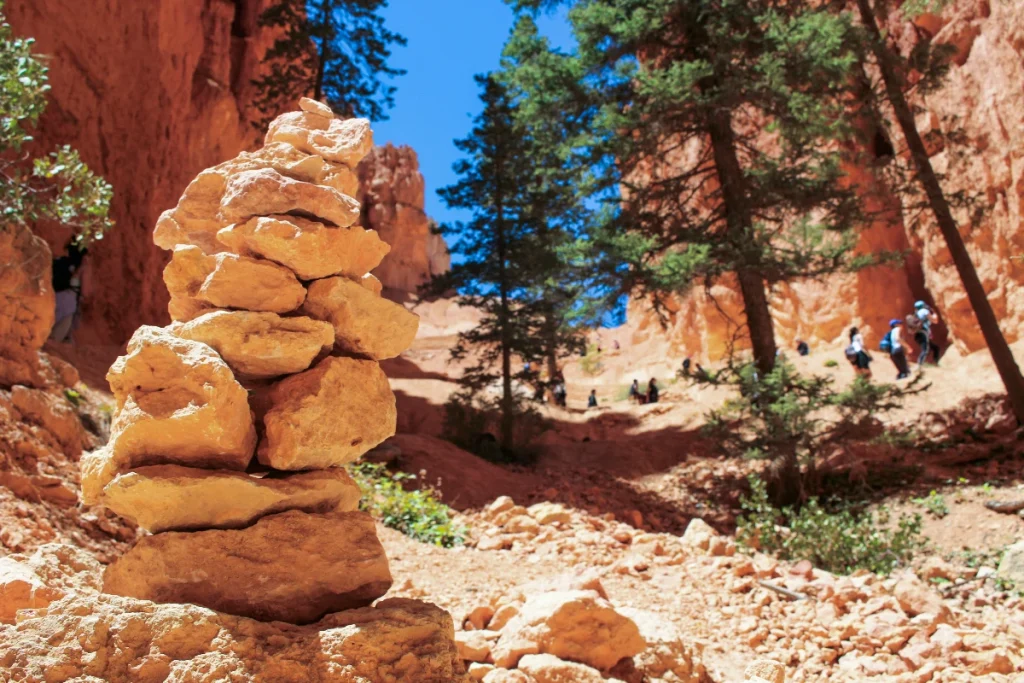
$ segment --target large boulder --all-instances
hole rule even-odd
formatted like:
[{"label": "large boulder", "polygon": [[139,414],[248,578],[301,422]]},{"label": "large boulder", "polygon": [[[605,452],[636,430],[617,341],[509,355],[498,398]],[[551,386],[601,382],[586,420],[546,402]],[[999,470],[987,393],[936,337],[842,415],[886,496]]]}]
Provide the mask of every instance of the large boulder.
[{"label": "large boulder", "polygon": [[344,277],[334,277],[313,282],[309,286],[305,304],[302,311],[313,318],[330,322],[335,329],[335,343],[338,350],[378,360],[396,357],[411,345],[418,328],[419,318],[399,304],[384,298],[358,283]]},{"label": "large boulder", "polygon": [[359,203],[353,198],[327,186],[293,180],[272,169],[262,169],[239,173],[228,180],[221,202],[220,215],[230,223],[244,222],[256,216],[296,213],[339,227],[348,227],[358,220],[360,213]]},{"label": "large boulder", "polygon": [[171,261],[164,271],[164,282],[171,296],[169,312],[173,320],[186,321],[215,308],[233,308],[254,311],[285,313],[296,310],[302,303],[306,294],[305,289],[290,270],[270,261],[239,256],[231,253],[205,254],[199,247],[184,245],[175,248]]},{"label": "large boulder", "polygon": [[346,195],[355,196],[360,184],[354,171],[346,166],[327,162],[321,156],[303,152],[286,143],[272,143],[254,152],[242,152],[237,157],[201,172],[187,187],[175,208],[164,212],[160,217],[154,231],[154,241],[159,247],[169,250],[180,244],[191,244],[201,247],[208,253],[219,251],[216,239],[217,231],[231,223],[220,215],[220,206],[229,178],[242,172],[265,169],[271,169],[294,180],[330,187]]},{"label": "large boulder", "polygon": [[247,392],[237,381],[230,369],[211,347],[198,342],[182,339],[165,329],[143,325],[130,339],[126,355],[118,358],[106,376],[116,401],[116,411],[112,422],[110,442],[103,448],[82,457],[82,500],[90,505],[98,502],[102,490],[119,472],[141,465],[174,463],[198,467],[244,470],[250,462],[256,444],[256,435]]},{"label": "large boulder", "polygon": [[290,269],[302,280],[313,280],[336,275],[359,278],[378,266],[390,247],[380,239],[376,231],[354,226],[346,228],[330,227],[318,222],[295,216],[275,215],[255,218],[225,228],[217,234],[218,241],[238,254],[261,257],[278,263]]},{"label": "large boulder", "polygon": [[37,369],[38,361],[37,351],[43,346],[54,324],[55,310],[55,296],[51,283],[52,254],[46,242],[33,234],[28,227],[14,222],[0,224],[0,385],[25,384],[38,385]]},{"label": "large boulder", "polygon": [[290,511],[264,517],[250,527],[237,530],[210,530],[194,532],[168,532],[146,537],[104,571],[104,592],[166,603],[191,603],[254,619],[302,624],[314,622],[328,613],[366,606],[385,594],[392,584],[385,552],[376,536],[373,518],[362,511],[318,514]]},{"label": "large boulder", "polygon": [[309,370],[283,379],[255,397],[254,401],[258,411],[262,414],[263,437],[256,452],[260,463],[279,470],[299,470],[340,466],[353,461],[394,434],[397,420],[396,403],[386,376],[376,362],[349,358],[328,357]]},{"label": "large boulder", "polygon": [[101,505],[154,533],[185,530],[242,528],[267,515],[292,510],[322,513],[335,511],[344,512],[356,510],[360,499],[360,488],[342,468],[259,477],[240,472],[196,469],[174,465],[159,465],[139,468],[119,475],[103,489]]},{"label": "large boulder", "polygon": [[270,312],[232,311],[217,310],[202,315],[186,323],[172,326],[173,332],[182,338],[204,343],[215,349],[234,371],[240,376],[257,379],[297,373],[307,369],[316,357],[331,350],[334,343],[334,332],[331,324],[301,316],[284,318]]},{"label": "large boulder", "polygon": [[502,630],[502,636],[492,651],[493,662],[500,667],[510,668],[516,666],[522,656],[530,654],[550,654],[562,659],[582,663],[599,670],[609,670],[623,658],[630,658],[645,650],[646,644],[637,627],[630,619],[617,612],[609,602],[591,590],[569,590],[549,592],[531,596],[521,606],[518,613]]},{"label": "large boulder", "polygon": [[268,128],[265,143],[285,142],[304,152],[320,155],[329,162],[340,163],[354,169],[373,148],[373,138],[369,121],[365,119],[339,119],[304,100],[300,105],[303,111],[286,113],[277,117]]},{"label": "large boulder", "polygon": [[189,604],[161,604],[106,594],[70,595],[34,614],[24,614],[17,626],[0,626],[0,668],[15,681],[76,681],[221,683],[225,681],[262,681],[277,683],[307,683],[311,681],[337,681],[341,683],[461,683],[466,680],[453,641],[453,627],[450,615],[434,605],[409,599],[387,599],[371,607],[331,614],[312,626],[257,622]]}]

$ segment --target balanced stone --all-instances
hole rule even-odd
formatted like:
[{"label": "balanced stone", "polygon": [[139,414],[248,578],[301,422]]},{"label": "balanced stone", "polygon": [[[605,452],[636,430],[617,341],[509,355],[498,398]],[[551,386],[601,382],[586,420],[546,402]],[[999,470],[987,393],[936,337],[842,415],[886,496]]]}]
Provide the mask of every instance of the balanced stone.
[{"label": "balanced stone", "polygon": [[163,277],[172,299],[169,308],[172,319],[182,321],[189,320],[213,308],[235,308],[253,311],[284,313],[296,310],[305,298],[305,289],[290,270],[270,261],[249,258],[227,253],[205,255],[199,247],[187,245],[175,248],[171,261],[165,269]]},{"label": "balanced stone", "polygon": [[289,510],[323,513],[335,511],[344,512],[357,510],[361,490],[343,468],[256,477],[246,473],[223,470],[205,470],[174,465],[158,465],[138,468],[119,475],[104,488],[100,504],[153,533],[210,528],[224,529],[245,527],[264,516]]},{"label": "balanced stone", "polygon": [[329,351],[334,344],[334,331],[329,323],[299,316],[285,318],[269,312],[233,311],[216,310],[202,315],[186,323],[173,325],[171,329],[180,337],[204,343],[214,348],[238,375],[255,379],[272,377],[300,372],[308,368],[316,357]]},{"label": "balanced stone", "polygon": [[263,257],[289,268],[302,280],[313,280],[340,274],[355,278],[361,277],[377,266],[391,248],[378,237],[376,231],[355,226],[347,228],[333,228],[320,223],[299,217],[279,215],[253,218],[246,222],[233,225],[223,229],[216,235],[219,242],[239,255]]},{"label": "balanced stone", "polygon": [[168,532],[146,537],[104,571],[104,592],[166,603],[192,603],[216,610],[266,621],[283,621],[299,624],[312,623],[330,612],[367,606],[391,587],[391,578],[384,550],[376,536],[373,519],[363,511],[318,514],[290,511],[265,517],[245,529]]},{"label": "balanced stone", "polygon": [[263,169],[272,169],[291,179],[332,188],[345,195],[355,196],[359,187],[358,177],[353,169],[345,165],[326,162],[320,155],[305,153],[286,143],[279,142],[270,144],[254,152],[243,152],[233,159],[201,172],[188,186],[175,208],[164,212],[160,217],[154,231],[154,242],[162,248],[170,250],[180,244],[191,244],[201,247],[208,253],[219,251],[216,239],[216,232],[232,223],[220,215],[220,206],[229,178],[242,172]]},{"label": "balanced stone", "polygon": [[255,447],[256,437],[247,391],[238,383],[230,369],[212,348],[205,344],[181,338],[162,328],[142,326],[128,343],[127,354],[116,360],[106,376],[117,404],[109,444],[103,448],[82,458],[83,499],[88,505],[97,502],[102,489],[119,472],[139,465],[174,463],[192,466],[244,470],[250,462]]},{"label": "balanced stone", "polygon": [[396,404],[386,376],[376,362],[350,358],[328,357],[309,370],[285,378],[254,398],[258,413],[262,413],[263,438],[258,447],[257,456],[260,463],[278,470],[299,470],[340,466],[353,461],[394,434],[397,419]]},{"label": "balanced stone", "polygon": [[342,227],[347,227],[355,223],[360,214],[360,204],[353,198],[329,187],[293,180],[272,169],[261,169],[239,173],[229,178],[221,203],[220,215],[231,222],[244,222],[253,217],[292,213]]},{"label": "balanced stone", "polygon": [[373,149],[373,137],[369,122],[364,119],[339,119],[317,110],[315,105],[300,106],[304,111],[286,113],[279,116],[270,124],[264,143],[286,142],[307,153],[320,155],[329,162],[340,163],[353,168]]},{"label": "balanced stone", "polygon": [[360,283],[343,277],[335,277],[316,281],[310,284],[302,311],[313,318],[330,322],[334,328],[336,349],[377,360],[396,357],[409,346],[415,337],[420,319],[404,307],[382,297]]}]

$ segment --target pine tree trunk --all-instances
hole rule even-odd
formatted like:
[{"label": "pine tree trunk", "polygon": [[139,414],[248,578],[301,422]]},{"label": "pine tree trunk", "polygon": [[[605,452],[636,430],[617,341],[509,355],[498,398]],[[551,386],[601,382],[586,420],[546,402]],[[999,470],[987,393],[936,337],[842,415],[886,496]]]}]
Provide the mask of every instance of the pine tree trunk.
[{"label": "pine tree trunk", "polygon": [[[753,229],[752,217],[747,202],[743,173],[737,156],[730,111],[719,113],[710,125],[710,138],[713,149],[716,171],[721,188],[729,240],[739,246],[748,241]],[[763,280],[757,272],[741,267],[737,271],[748,329],[756,365],[762,373],[767,374],[774,368],[776,351],[773,323]]]},{"label": "pine tree trunk", "polygon": [[958,272],[994,362],[1006,389],[1014,413],[1019,423],[1024,423],[1024,378],[1001,331],[997,320],[952,214],[917,128],[913,113],[904,95],[901,78],[876,24],[869,0],[857,0],[860,16],[872,37],[872,49],[881,72],[887,96],[906,140],[921,183]]},{"label": "pine tree trunk", "polygon": [[553,318],[553,313],[549,313],[545,320],[545,356],[548,376],[550,380],[553,380],[557,373],[557,326]]},{"label": "pine tree trunk", "polygon": [[496,180],[496,250],[499,261],[498,272],[498,284],[500,296],[499,311],[499,323],[501,343],[502,383],[502,396],[500,410],[500,443],[503,449],[510,449],[513,445],[514,422],[513,405],[511,359],[511,320],[509,302],[509,285],[506,266],[507,260],[507,247],[506,243],[504,209],[501,190],[501,163]]}]

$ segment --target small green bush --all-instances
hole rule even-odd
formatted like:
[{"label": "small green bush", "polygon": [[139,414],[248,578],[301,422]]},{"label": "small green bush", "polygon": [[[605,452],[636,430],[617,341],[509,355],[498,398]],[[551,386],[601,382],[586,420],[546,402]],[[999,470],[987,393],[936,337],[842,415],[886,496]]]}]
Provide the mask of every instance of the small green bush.
[{"label": "small green bush", "polygon": [[905,564],[926,544],[921,534],[921,515],[901,515],[893,529],[888,511],[883,508],[875,515],[868,513],[856,513],[849,508],[830,510],[821,505],[816,498],[811,498],[799,509],[787,507],[779,509],[771,505],[765,483],[756,477],[750,477],[751,495],[742,499],[741,505],[745,513],[738,521],[737,541],[742,545],[755,548],[787,561],[809,560],[816,567],[838,574],[847,574],[862,569],[884,575]]},{"label": "small green bush", "polygon": [[913,503],[925,507],[927,511],[937,518],[943,518],[949,514],[949,510],[943,495],[932,489],[927,497],[911,499]]},{"label": "small green bush", "polygon": [[828,359],[824,362],[824,366],[827,368],[834,368],[839,366],[839,362],[833,359]]},{"label": "small green bush", "polygon": [[71,388],[66,388],[64,391],[64,395],[70,403],[76,407],[79,407],[84,399],[81,394],[77,391]]},{"label": "small green bush", "polygon": [[384,465],[369,463],[358,463],[349,466],[348,471],[361,489],[362,497],[360,508],[378,519],[386,526],[398,530],[416,540],[443,547],[451,547],[464,544],[466,529],[453,525],[450,508],[438,499],[435,491],[429,487],[408,491],[403,487],[402,482],[416,479],[415,475],[400,472],[391,474]]}]

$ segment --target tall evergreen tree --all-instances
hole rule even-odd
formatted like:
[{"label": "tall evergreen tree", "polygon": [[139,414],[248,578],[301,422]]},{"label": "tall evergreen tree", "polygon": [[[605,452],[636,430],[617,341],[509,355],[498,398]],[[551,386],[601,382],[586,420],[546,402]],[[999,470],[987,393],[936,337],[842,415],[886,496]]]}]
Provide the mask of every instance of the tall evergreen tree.
[{"label": "tall evergreen tree", "polygon": [[916,174],[913,180],[924,193],[928,209],[932,212],[949,251],[994,362],[1006,389],[1013,410],[1018,422],[1024,424],[1024,377],[1000,328],[984,287],[973,264],[951,209],[951,203],[932,164],[923,140],[917,128],[913,108],[907,98],[911,85],[905,75],[914,70],[926,77],[942,75],[942,64],[928,58],[931,46],[928,40],[924,41],[909,61],[903,58],[898,49],[879,31],[876,10],[883,13],[881,18],[885,24],[884,4],[879,2],[872,7],[870,0],[857,0],[856,4],[859,17],[866,30],[865,51],[872,57],[881,77],[882,87],[881,95],[891,108],[908,149]]},{"label": "tall evergreen tree", "polygon": [[[660,297],[734,272],[743,300],[751,346],[759,369],[766,373],[774,366],[776,347],[767,291],[773,284],[795,278],[822,275],[848,266],[854,240],[849,232],[857,214],[854,196],[841,184],[838,157],[829,144],[844,133],[840,108],[854,54],[848,41],[849,27],[843,17],[807,3],[764,0],[576,0],[570,13],[594,106],[599,109],[592,162],[608,171],[605,182],[622,187],[622,202],[598,242],[619,261],[610,268],[623,275],[630,292]],[[519,8],[558,3],[517,1]]]},{"label": "tall evergreen tree", "polygon": [[259,90],[255,105],[265,116],[254,125],[263,129],[283,103],[292,104],[303,96],[325,101],[337,112],[346,116],[362,116],[378,121],[387,119],[386,110],[393,106],[395,88],[384,80],[406,73],[389,65],[392,47],[407,44],[404,37],[388,29],[380,13],[388,4],[388,0],[276,0],[261,16],[261,25],[280,29],[281,35],[268,50],[264,58],[270,67],[270,72],[253,82]]},{"label": "tall evergreen tree", "polygon": [[529,313],[519,300],[532,283],[529,263],[534,255],[528,248],[529,227],[520,193],[531,172],[530,161],[522,152],[521,131],[516,127],[512,104],[505,87],[492,75],[476,77],[481,89],[482,112],[476,117],[472,131],[466,138],[456,141],[456,146],[466,156],[454,165],[459,181],[438,191],[449,208],[472,211],[470,222],[441,226],[441,232],[455,239],[450,247],[452,254],[458,256],[449,272],[439,277],[433,285],[439,290],[456,289],[459,302],[482,311],[485,316],[474,329],[461,333],[452,354],[455,358],[475,357],[476,364],[464,372],[463,383],[474,395],[500,379],[500,444],[507,449],[513,446],[516,405],[513,384],[513,357],[535,357],[538,341],[530,335]]}]

